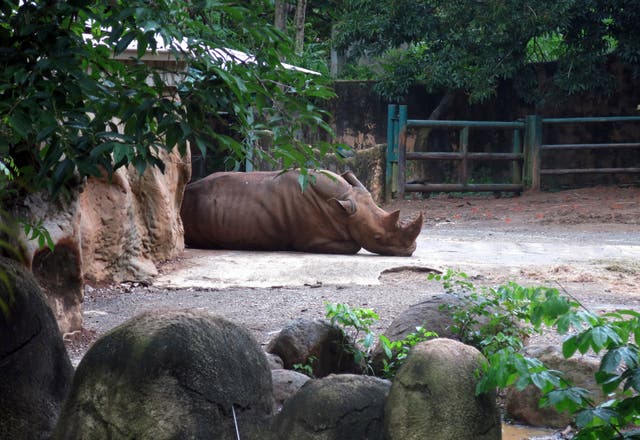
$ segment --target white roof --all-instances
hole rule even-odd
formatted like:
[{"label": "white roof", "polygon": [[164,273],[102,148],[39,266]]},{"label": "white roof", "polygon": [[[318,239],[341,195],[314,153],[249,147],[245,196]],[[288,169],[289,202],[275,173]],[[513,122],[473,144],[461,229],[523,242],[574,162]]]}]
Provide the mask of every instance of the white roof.
[{"label": "white roof", "polygon": [[[160,35],[155,35],[156,49],[155,53],[148,49],[142,57],[142,61],[174,61],[175,59],[170,46],[185,52],[189,52],[191,48],[186,38],[179,41],[174,41],[168,46]],[[220,61],[223,65],[229,63],[255,63],[256,61],[254,56],[238,50],[227,48],[208,48],[207,51],[213,59]],[[117,59],[126,60],[137,57],[138,45],[136,39],[128,45],[127,49],[113,58]],[[285,63],[281,63],[282,67],[287,70],[292,70],[303,73],[313,75],[321,75],[319,72]],[[86,42],[93,39],[92,34],[82,34]]]}]

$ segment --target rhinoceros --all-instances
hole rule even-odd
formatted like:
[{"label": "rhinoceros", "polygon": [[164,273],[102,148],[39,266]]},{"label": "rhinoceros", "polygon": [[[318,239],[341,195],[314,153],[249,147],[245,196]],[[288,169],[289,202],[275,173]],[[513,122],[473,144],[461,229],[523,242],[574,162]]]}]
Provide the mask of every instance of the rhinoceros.
[{"label": "rhinoceros", "polygon": [[312,252],[319,253],[355,254],[362,248],[379,255],[411,256],[416,247],[416,239],[422,227],[422,213],[406,224],[399,223],[399,210],[389,213],[376,205],[367,189],[350,171],[340,175],[327,171],[309,171],[310,184],[302,191],[299,182],[299,171],[292,170],[284,172],[218,172],[186,186],[181,212],[186,245],[195,248],[233,249]]}]

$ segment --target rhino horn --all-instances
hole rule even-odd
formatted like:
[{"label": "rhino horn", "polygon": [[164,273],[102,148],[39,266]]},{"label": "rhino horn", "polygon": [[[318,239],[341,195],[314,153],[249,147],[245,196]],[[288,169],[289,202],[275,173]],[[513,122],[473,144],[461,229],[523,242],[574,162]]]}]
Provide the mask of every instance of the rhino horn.
[{"label": "rhino horn", "polygon": [[406,234],[406,238],[413,240],[418,236],[421,231],[423,223],[423,214],[422,212],[413,220],[407,224],[402,226],[402,231]]},{"label": "rhino horn", "polygon": [[366,190],[365,186],[363,185],[351,171],[348,171],[344,173],[340,176],[343,178],[350,184],[354,187]]}]

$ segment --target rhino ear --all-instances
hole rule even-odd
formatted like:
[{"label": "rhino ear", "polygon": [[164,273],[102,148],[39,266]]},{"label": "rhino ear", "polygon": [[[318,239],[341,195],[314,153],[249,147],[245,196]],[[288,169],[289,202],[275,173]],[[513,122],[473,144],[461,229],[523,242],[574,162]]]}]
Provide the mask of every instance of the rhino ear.
[{"label": "rhino ear", "polygon": [[332,203],[344,210],[347,214],[347,215],[351,215],[355,214],[357,210],[357,206],[355,202],[351,199],[344,200],[340,200],[333,198],[332,198],[328,201]]},{"label": "rhino ear", "polygon": [[400,216],[400,210],[395,210],[388,215],[385,220],[386,224],[389,229],[397,228]]}]

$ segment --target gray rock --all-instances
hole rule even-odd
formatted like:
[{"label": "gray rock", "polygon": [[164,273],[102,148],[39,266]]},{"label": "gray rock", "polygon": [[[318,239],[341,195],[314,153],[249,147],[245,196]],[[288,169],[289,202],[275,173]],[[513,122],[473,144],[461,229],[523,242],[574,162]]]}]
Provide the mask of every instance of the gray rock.
[{"label": "gray rock", "polygon": [[346,374],[347,375],[331,375],[322,379],[316,379],[308,382],[290,399],[286,402],[281,412],[276,416],[273,424],[276,438],[280,440],[353,440],[358,439],[383,440],[383,421],[384,403],[390,387],[390,382],[375,377]]},{"label": "gray rock", "polygon": [[266,354],[270,369],[273,370],[279,369],[283,369],[283,362],[281,358],[279,356],[272,353],[266,353]]},{"label": "gray rock", "polygon": [[242,439],[262,439],[268,430],[268,422],[273,410],[271,375],[266,358],[258,343],[247,330],[222,318],[213,316],[201,311],[182,311],[148,312],[133,318],[96,341],[78,367],[69,396],[53,439],[86,439],[130,438],[150,439],[199,438],[236,439],[233,411],[237,418]]},{"label": "gray rock", "polygon": [[295,371],[283,369],[274,369],[270,372],[272,373],[273,391],[276,407],[276,411],[280,411],[284,403],[290,398],[298,392],[298,390],[311,379],[303,374]]},{"label": "gray rock", "polygon": [[49,438],[60,413],[65,398],[70,388],[73,370],[55,319],[32,275],[16,262],[0,257],[0,302],[8,308],[0,308],[0,410],[0,437],[8,439],[23,439],[28,440]]},{"label": "gray rock", "polygon": [[295,364],[309,364],[312,368],[314,377],[323,377],[333,373],[361,373],[361,366],[354,362],[353,345],[344,334],[340,328],[332,325],[328,321],[320,320],[297,319],[286,326],[268,343],[266,351],[277,355],[282,359],[285,369],[293,369]]},{"label": "gray rock", "polygon": [[483,357],[479,351],[472,347],[450,339],[439,338],[417,344],[410,352],[405,362],[398,370],[385,405],[385,438],[389,440],[427,439],[448,440],[501,440],[501,427],[499,414],[494,393],[475,396],[476,379],[475,372],[481,365]]}]

